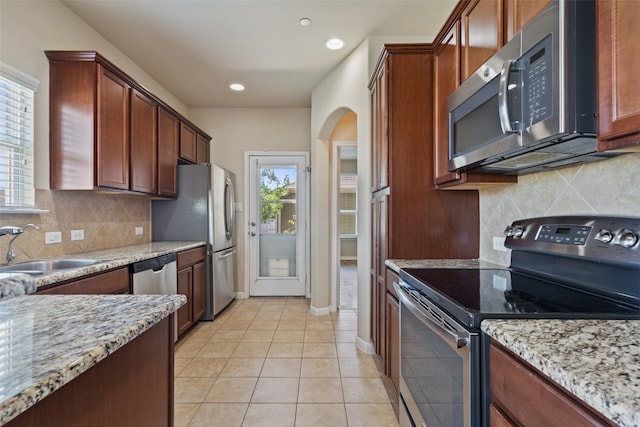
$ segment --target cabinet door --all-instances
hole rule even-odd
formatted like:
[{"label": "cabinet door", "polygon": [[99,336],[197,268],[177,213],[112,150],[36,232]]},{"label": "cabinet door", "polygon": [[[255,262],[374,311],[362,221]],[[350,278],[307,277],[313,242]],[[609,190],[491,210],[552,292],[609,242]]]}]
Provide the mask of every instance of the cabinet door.
[{"label": "cabinet door", "polygon": [[97,168],[96,183],[97,187],[104,187],[127,190],[129,189],[129,141],[128,137],[129,127],[129,87],[128,83],[102,67],[98,66],[97,132],[96,139],[96,162]]},{"label": "cabinet door", "polygon": [[435,138],[434,145],[435,167],[435,183],[440,184],[460,179],[460,174],[448,171],[449,150],[448,113],[447,98],[458,86],[460,82],[460,66],[459,21],[456,21],[444,38],[435,56],[434,105]]},{"label": "cabinet door", "polygon": [[131,120],[130,143],[131,169],[130,173],[131,181],[131,190],[144,193],[155,194],[157,186],[157,109],[155,101],[137,90],[131,89]]},{"label": "cabinet door", "polygon": [[37,291],[38,294],[64,294],[68,295],[79,294],[129,294],[129,287],[130,277],[128,267],[122,268],[81,279],[75,280],[71,282],[53,286],[49,288]]},{"label": "cabinet door", "polygon": [[390,378],[397,392],[399,391],[400,363],[400,335],[399,303],[391,294],[386,293],[386,347],[386,373]]},{"label": "cabinet door", "polygon": [[196,158],[196,163],[200,164],[207,163],[211,163],[209,157],[209,139],[202,134],[198,133],[197,137]]},{"label": "cabinet door", "polygon": [[611,425],[580,400],[562,389],[538,371],[526,364],[518,357],[492,341],[490,348],[490,382],[491,402],[504,413],[508,414],[513,424],[521,426],[544,426],[553,427],[576,426],[607,426]]},{"label": "cabinet door", "polygon": [[462,82],[473,73],[502,46],[503,38],[502,0],[473,0],[464,10],[461,17],[461,46],[462,50],[461,63]]},{"label": "cabinet door", "polygon": [[386,344],[385,328],[386,290],[386,270],[385,261],[387,258],[387,226],[388,194],[385,190],[374,195],[372,202],[372,264],[371,286],[372,296],[372,336],[376,352],[385,360]]},{"label": "cabinet door", "polygon": [[194,323],[201,318],[205,311],[205,282],[206,278],[205,273],[205,262],[200,262],[192,266],[193,272],[192,296],[193,300],[192,306],[193,314],[192,319]]},{"label": "cabinet door", "polygon": [[163,196],[175,197],[177,194],[177,167],[179,136],[179,127],[180,123],[178,118],[166,109],[158,107],[158,195]]},{"label": "cabinet door", "polygon": [[387,89],[388,85],[388,62],[385,60],[382,65],[376,76],[374,85],[371,94],[372,116],[372,133],[371,162],[372,191],[376,191],[388,186],[389,145],[388,132],[388,93]]},{"label": "cabinet door", "polygon": [[379,240],[380,236],[378,230],[379,228],[378,199],[374,196],[371,201],[371,259],[370,282],[370,286],[371,304],[370,309],[371,337],[373,346],[376,353],[380,354],[379,343],[379,308],[377,287],[377,282],[378,274],[377,270],[378,266]]},{"label": "cabinet door", "polygon": [[506,14],[505,24],[506,40],[503,40],[505,44],[525,25],[553,1],[554,0],[505,0]]},{"label": "cabinet door", "polygon": [[600,1],[596,3],[597,23],[597,33],[598,95],[599,115],[598,119],[599,133],[598,149],[602,151],[630,146],[637,148],[640,141],[640,98],[637,94],[640,86],[640,55],[638,55],[638,41],[640,34],[637,18],[640,14],[640,1]]},{"label": "cabinet door", "polygon": [[186,296],[187,300],[186,304],[181,307],[177,312],[178,321],[178,335],[180,335],[186,331],[192,324],[193,315],[192,306],[193,297],[192,293],[193,271],[191,267],[178,270],[177,279],[177,292]]},{"label": "cabinet door", "polygon": [[197,155],[196,142],[196,131],[188,125],[181,121],[180,126],[180,140],[179,157],[190,162],[195,163]]}]

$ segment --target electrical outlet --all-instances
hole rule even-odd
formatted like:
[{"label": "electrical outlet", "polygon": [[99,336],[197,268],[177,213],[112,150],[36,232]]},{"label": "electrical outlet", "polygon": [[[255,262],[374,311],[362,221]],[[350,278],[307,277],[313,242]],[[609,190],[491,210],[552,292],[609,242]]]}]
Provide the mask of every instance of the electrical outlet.
[{"label": "electrical outlet", "polygon": [[62,241],[62,233],[60,232],[46,232],[45,235],[45,244],[50,244],[61,243]]},{"label": "electrical outlet", "polygon": [[135,234],[138,235],[143,235],[143,227],[135,227]]},{"label": "electrical outlet", "polygon": [[499,251],[509,251],[507,250],[509,249],[504,246],[504,242],[505,238],[503,237],[493,237],[493,249]]},{"label": "electrical outlet", "polygon": [[84,230],[82,229],[78,230],[71,230],[70,234],[71,240],[72,241],[77,241],[84,240]]}]

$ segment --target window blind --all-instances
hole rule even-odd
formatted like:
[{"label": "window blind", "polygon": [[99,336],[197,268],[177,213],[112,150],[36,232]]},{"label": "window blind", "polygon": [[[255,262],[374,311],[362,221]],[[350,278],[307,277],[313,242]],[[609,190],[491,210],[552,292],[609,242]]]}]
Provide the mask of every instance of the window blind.
[{"label": "window blind", "polygon": [[35,206],[34,176],[34,94],[39,82],[0,62],[0,207],[11,208],[31,208]]}]

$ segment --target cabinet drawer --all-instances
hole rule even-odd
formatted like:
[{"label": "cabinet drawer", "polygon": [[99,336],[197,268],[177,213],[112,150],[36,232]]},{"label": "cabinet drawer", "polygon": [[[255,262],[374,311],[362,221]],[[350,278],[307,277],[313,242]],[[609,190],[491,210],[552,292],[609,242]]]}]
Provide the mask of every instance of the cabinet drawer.
[{"label": "cabinet drawer", "polygon": [[[612,425],[601,418],[594,411],[579,400],[552,383],[535,370],[521,362],[501,347],[492,342],[490,353],[490,383],[492,403],[501,409],[516,425],[527,426],[608,426]],[[498,422],[492,425],[505,425]]]},{"label": "cabinet drawer", "polygon": [[399,282],[400,278],[399,277],[393,270],[387,269],[386,278],[386,286],[387,292],[394,296],[396,300],[398,300],[398,296],[395,290],[394,286],[394,282]]},{"label": "cabinet drawer", "polygon": [[43,290],[39,290],[36,294],[125,294],[129,293],[129,272],[127,267],[126,267],[78,280],[72,282],[51,287]]},{"label": "cabinet drawer", "polygon": [[179,269],[196,263],[205,259],[205,246],[200,247],[184,251],[177,254],[177,268]]}]

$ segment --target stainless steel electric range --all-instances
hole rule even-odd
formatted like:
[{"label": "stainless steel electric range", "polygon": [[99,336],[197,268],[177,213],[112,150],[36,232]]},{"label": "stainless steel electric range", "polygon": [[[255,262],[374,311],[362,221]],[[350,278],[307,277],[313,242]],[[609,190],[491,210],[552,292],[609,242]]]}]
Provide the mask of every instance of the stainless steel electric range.
[{"label": "stainless steel electric range", "polygon": [[565,318],[640,319],[640,218],[580,216],[534,218],[515,221],[505,229],[505,246],[512,250],[509,268],[409,268],[400,270],[400,282],[393,284],[400,298],[401,426],[455,427],[460,426],[488,426],[487,339],[482,337],[479,326],[484,318]]}]

